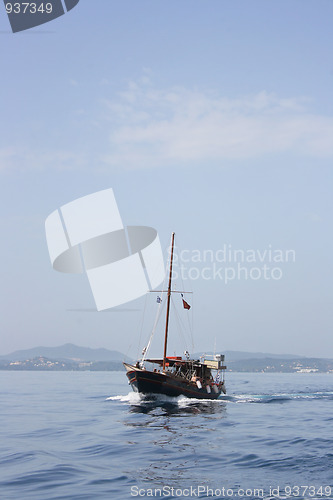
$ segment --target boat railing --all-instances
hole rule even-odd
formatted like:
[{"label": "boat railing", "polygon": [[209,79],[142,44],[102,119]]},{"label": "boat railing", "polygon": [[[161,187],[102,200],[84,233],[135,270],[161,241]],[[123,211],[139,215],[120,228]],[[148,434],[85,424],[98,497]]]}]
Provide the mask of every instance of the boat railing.
[{"label": "boat railing", "polygon": [[201,363],[205,365],[209,368],[215,370],[225,370],[227,366],[224,366],[225,355],[219,354],[215,354],[213,355],[205,355],[200,358],[201,359]]},{"label": "boat railing", "polygon": [[203,359],[207,359],[206,358],[212,359],[218,361],[220,360],[223,361],[225,360],[225,355],[223,354],[204,354],[199,358]]}]

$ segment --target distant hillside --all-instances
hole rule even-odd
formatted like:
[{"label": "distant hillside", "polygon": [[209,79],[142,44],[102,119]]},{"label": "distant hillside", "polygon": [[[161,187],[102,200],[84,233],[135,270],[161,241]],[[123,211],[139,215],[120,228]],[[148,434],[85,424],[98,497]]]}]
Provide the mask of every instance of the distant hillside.
[{"label": "distant hillside", "polygon": [[324,373],[333,372],[333,359],[313,358],[303,358],[305,357],[290,359],[281,359],[269,357],[265,358],[247,359],[226,362],[228,371],[243,372],[270,372],[277,373],[275,372],[286,373]]},{"label": "distant hillside", "polygon": [[304,356],[300,356],[296,354],[277,354],[257,352],[230,351],[226,351],[225,354],[227,360],[234,361],[239,361],[249,359],[264,359],[268,358],[273,359],[297,359],[304,358]]},{"label": "distant hillside", "polygon": [[21,350],[5,355],[0,356],[0,359],[5,360],[19,361],[23,360],[32,359],[38,357],[45,357],[49,359],[67,360],[86,361],[117,361],[119,362],[129,360],[125,355],[118,351],[115,351],[102,348],[95,349],[77,346],[69,343],[64,345],[56,347],[44,347],[42,346],[25,350]]},{"label": "distant hillside", "polygon": [[[95,349],[91,348],[78,346],[70,343],[60,346],[54,347],[49,347],[41,346],[29,349],[16,351],[9,354],[0,356],[0,360],[22,361],[39,357],[44,357],[49,359],[66,360],[74,360],[79,362],[100,361],[115,361],[119,362],[126,361],[132,361],[121,352],[102,348]],[[259,360],[268,358],[273,359],[286,360],[299,359],[303,356],[288,354],[278,354],[251,352],[235,351],[226,351],[222,354],[225,354],[226,362],[233,362],[251,359]],[[192,356],[199,358],[202,353],[196,353]],[[213,354],[211,351],[205,354]]]},{"label": "distant hillside", "polygon": [[[103,348],[97,349],[82,347],[71,344],[67,344],[57,347],[39,347],[14,352],[5,356],[0,356],[0,370],[61,370],[80,371],[84,370],[95,371],[106,371],[123,370],[122,361],[132,361],[120,352],[108,350]],[[276,372],[299,373],[333,373],[333,359],[309,358],[286,354],[281,355],[261,353],[251,353],[240,351],[225,351],[225,362],[228,371],[237,372]],[[201,354],[194,354],[194,358],[199,358]]]},{"label": "distant hillside", "polygon": [[123,363],[119,361],[84,361],[62,360],[50,359],[41,356],[35,358],[24,360],[19,360],[13,361],[0,359],[0,370],[19,371],[29,371],[33,370],[40,371],[119,371],[124,371]]},{"label": "distant hillside", "polygon": [[[269,358],[272,359],[277,359],[282,360],[280,359],[288,360],[305,358],[296,354],[277,354],[257,352],[232,351],[216,351],[216,353],[220,353],[225,355],[226,362],[243,361],[241,360],[253,359],[257,360]],[[193,357],[200,357],[203,353],[196,353]],[[204,354],[210,355],[215,354],[212,352],[207,352]]]}]

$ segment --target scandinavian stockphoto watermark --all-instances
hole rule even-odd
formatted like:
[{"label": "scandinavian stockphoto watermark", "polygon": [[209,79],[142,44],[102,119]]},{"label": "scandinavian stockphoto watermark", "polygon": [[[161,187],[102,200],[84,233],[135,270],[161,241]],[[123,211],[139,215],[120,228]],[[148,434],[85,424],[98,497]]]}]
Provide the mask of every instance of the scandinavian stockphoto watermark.
[{"label": "scandinavian stockphoto watermark", "polygon": [[256,499],[267,498],[287,499],[288,498],[312,498],[318,500],[324,498],[331,498],[332,490],[331,486],[299,485],[270,486],[267,488],[230,488],[223,486],[217,488],[213,488],[206,485],[201,485],[185,487],[175,487],[167,485],[153,488],[152,487],[144,488],[137,485],[132,485],[130,493],[131,497],[180,498],[244,498]]},{"label": "scandinavian stockphoto watermark", "polygon": [[4,0],[4,4],[13,33],[14,33],[30,29],[51,21],[63,15],[74,8],[79,2],[79,0],[35,0],[31,1],[13,0]]},{"label": "scandinavian stockphoto watermark", "polygon": [[180,278],[183,280],[220,280],[226,284],[236,280],[251,280],[255,281],[262,280],[280,280],[283,278],[286,265],[296,262],[296,251],[293,249],[287,249],[275,248],[269,243],[265,248],[257,249],[249,249],[234,248],[232,244],[225,243],[218,249],[188,250],[184,249],[178,252],[175,258],[174,279]]},{"label": "scandinavian stockphoto watermark", "polygon": [[146,294],[148,290],[154,289],[163,281],[165,273],[163,255],[158,234],[155,228],[144,226],[124,226],[113,191],[109,188],[74,200],[62,206],[50,214],[45,221],[46,238],[52,267],[56,270],[65,273],[86,273],[98,312],[99,311],[122,305]]}]

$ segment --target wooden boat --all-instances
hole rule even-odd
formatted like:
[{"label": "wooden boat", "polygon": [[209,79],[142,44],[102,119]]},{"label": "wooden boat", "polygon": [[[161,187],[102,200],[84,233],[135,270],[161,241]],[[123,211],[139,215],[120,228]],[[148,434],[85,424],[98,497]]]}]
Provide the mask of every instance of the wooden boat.
[{"label": "wooden boat", "polygon": [[[167,349],[170,309],[170,301],[172,293],[182,293],[178,291],[172,291],[172,271],[174,251],[174,245],[175,233],[172,233],[169,278],[167,293],[167,306],[165,330],[164,345],[164,352],[162,358],[143,358],[139,360],[133,365],[126,362],[123,363],[126,370],[128,379],[131,386],[134,391],[142,394],[162,394],[168,396],[175,397],[183,395],[190,398],[205,399],[217,399],[222,392],[226,393],[224,374],[226,367],[224,364],[224,355],[220,354],[212,356],[210,360],[207,356],[203,356],[198,359],[191,359],[187,351],[184,359],[182,356],[167,356]],[[190,309],[189,305],[183,298],[183,304],[185,309]],[[151,368],[147,368],[147,364],[151,365]]]}]

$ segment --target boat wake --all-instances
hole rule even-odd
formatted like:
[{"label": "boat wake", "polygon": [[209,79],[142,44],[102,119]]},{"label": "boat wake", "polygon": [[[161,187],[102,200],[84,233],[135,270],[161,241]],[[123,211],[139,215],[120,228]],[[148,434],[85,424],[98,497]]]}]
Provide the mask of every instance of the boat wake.
[{"label": "boat wake", "polygon": [[218,403],[225,398],[220,398],[215,400],[207,399],[203,399],[189,398],[183,395],[176,397],[171,397],[166,395],[160,394],[145,394],[147,395],[131,392],[126,395],[111,396],[105,399],[111,401],[116,401],[124,403],[135,404],[149,404],[153,403],[160,404],[166,403],[175,404],[181,407],[183,406],[196,405],[199,403]]},{"label": "boat wake", "polygon": [[123,395],[111,396],[105,399],[108,401],[117,401],[127,403],[133,403],[131,404],[139,403],[142,399],[142,397],[137,393],[131,392],[126,395]]},{"label": "boat wake", "polygon": [[333,391],[324,392],[320,392],[308,393],[284,393],[262,394],[243,394],[228,396],[224,396],[220,398],[226,401],[236,403],[248,403],[271,404],[280,404],[294,401],[311,400],[333,400]]},{"label": "boat wake", "polygon": [[105,399],[111,401],[116,401],[133,405],[150,404],[154,404],[158,405],[163,403],[176,405],[181,408],[196,405],[200,403],[219,404],[222,402],[227,403],[235,403],[239,404],[244,403],[271,404],[280,404],[294,401],[311,400],[333,400],[333,391],[321,391],[312,393],[284,393],[262,394],[249,394],[227,395],[221,395],[217,400],[189,398],[185,396],[171,397],[161,394],[151,394],[145,395],[133,392],[130,392],[126,395],[121,395],[111,396]]}]

